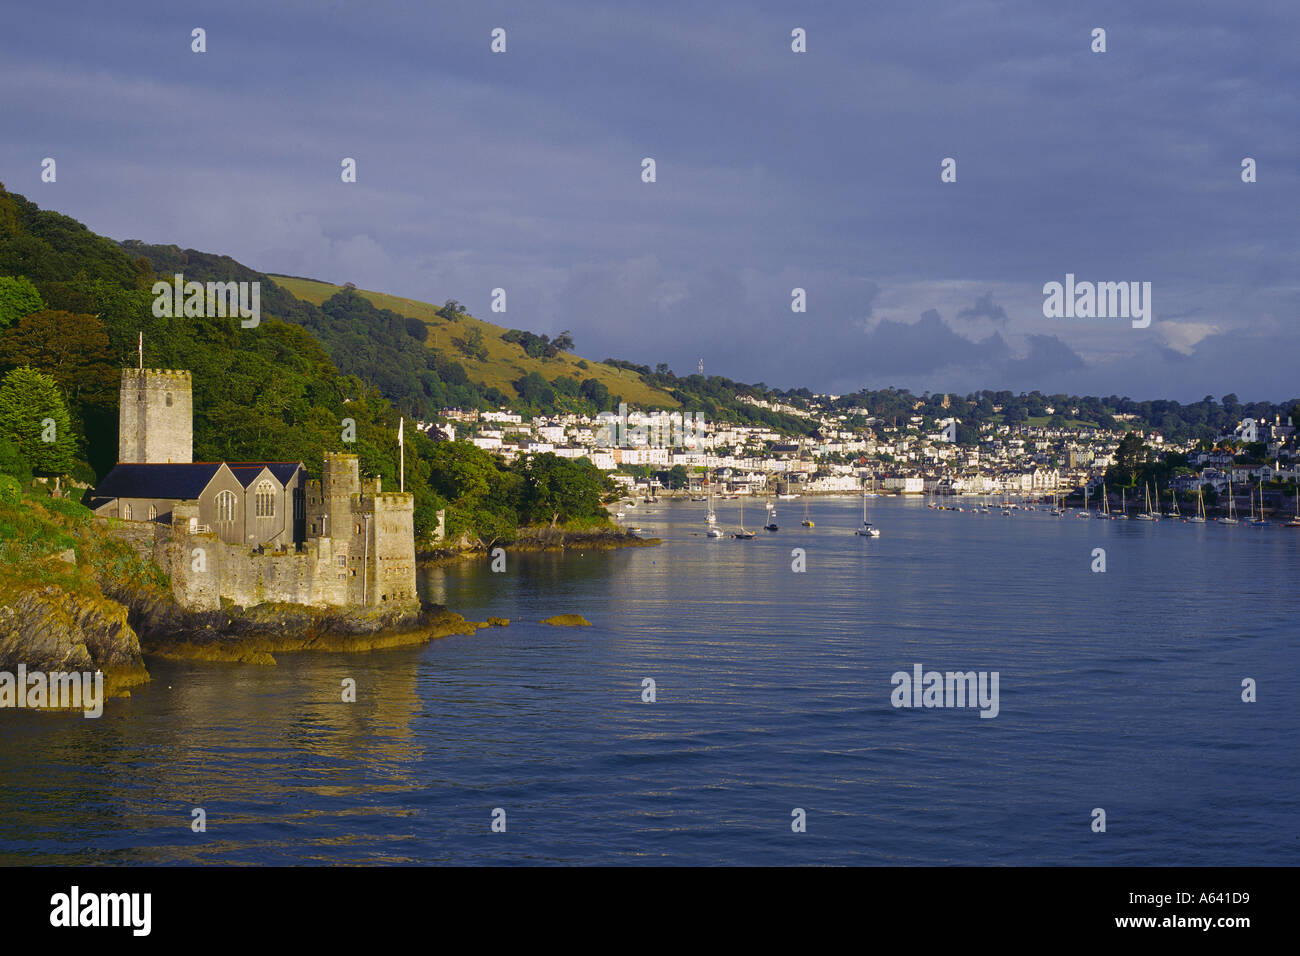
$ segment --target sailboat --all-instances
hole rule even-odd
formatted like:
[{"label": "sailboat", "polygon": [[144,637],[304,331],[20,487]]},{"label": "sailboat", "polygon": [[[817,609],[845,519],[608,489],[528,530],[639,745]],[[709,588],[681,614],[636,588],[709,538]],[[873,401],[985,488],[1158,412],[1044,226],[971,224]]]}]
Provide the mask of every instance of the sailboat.
[{"label": "sailboat", "polygon": [[1203,498],[1203,490],[1198,488],[1198,496],[1197,501],[1198,507],[1196,515],[1188,519],[1189,523],[1206,523]]},{"label": "sailboat", "polygon": [[1296,496],[1296,508],[1295,515],[1290,519],[1283,523],[1283,527],[1294,528],[1300,528],[1300,484],[1298,484]]},{"label": "sailboat", "polygon": [[862,526],[855,530],[856,535],[868,537],[879,537],[880,531],[873,527],[871,523],[867,521],[866,504],[867,493],[864,485],[863,504],[863,521]]},{"label": "sailboat", "polygon": [[1269,524],[1263,517],[1264,507],[1264,501],[1262,483],[1262,477],[1259,483],[1259,494],[1260,504],[1258,517],[1255,516],[1254,507],[1254,491],[1251,492],[1251,517],[1248,523],[1255,526],[1260,526]]},{"label": "sailboat", "polygon": [[1144,483],[1144,504],[1145,510],[1136,516],[1136,520],[1145,521],[1153,521],[1158,520],[1158,515],[1152,512],[1150,499],[1149,486]]},{"label": "sailboat", "polygon": [[1112,520],[1129,520],[1129,517],[1127,513],[1126,496],[1126,490],[1122,486],[1121,491],[1121,512],[1117,515],[1112,515]]},{"label": "sailboat", "polygon": [[1049,514],[1056,516],[1060,516],[1064,515],[1064,510],[1059,501],[1059,495],[1055,490],[1053,493],[1053,504]]},{"label": "sailboat", "polygon": [[1240,523],[1235,514],[1235,506],[1230,477],[1227,482],[1228,492],[1228,516],[1217,519],[1219,523],[1234,525]]},{"label": "sailboat", "polygon": [[1092,517],[1088,509],[1088,486],[1086,478],[1085,479],[1083,488],[1084,494],[1084,500],[1082,510],[1078,512],[1077,517],[1083,519],[1088,519]]},{"label": "sailboat", "polygon": [[816,525],[809,515],[809,504],[807,500],[805,500],[805,516],[801,523],[802,526],[810,528],[814,527]]},{"label": "sailboat", "polygon": [[711,498],[711,484],[708,488],[706,500],[707,500],[707,511],[705,520],[707,524],[712,525],[716,524],[717,518],[716,514],[713,509]]},{"label": "sailboat", "polygon": [[1178,501],[1176,489],[1171,489],[1172,507],[1172,511],[1167,515],[1176,519],[1181,517]]},{"label": "sailboat", "polygon": [[745,530],[743,522],[743,497],[740,500],[740,523],[739,530],[732,535],[733,538],[743,540],[753,539],[755,536],[755,532]]}]

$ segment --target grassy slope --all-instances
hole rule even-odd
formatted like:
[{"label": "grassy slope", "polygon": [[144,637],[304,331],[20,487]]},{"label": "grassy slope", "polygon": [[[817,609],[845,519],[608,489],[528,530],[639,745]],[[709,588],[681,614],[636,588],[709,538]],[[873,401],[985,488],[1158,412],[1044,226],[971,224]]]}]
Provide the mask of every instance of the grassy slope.
[{"label": "grassy slope", "polygon": [[[504,342],[499,337],[507,328],[466,316],[455,322],[449,322],[436,314],[437,306],[405,298],[358,289],[358,293],[366,297],[377,307],[423,321],[430,329],[428,346],[441,349],[463,366],[471,380],[499,388],[508,395],[515,394],[511,382],[535,370],[549,381],[566,374],[579,379],[596,378],[615,395],[621,395],[630,407],[678,407],[679,403],[668,393],[644,384],[635,373],[588,360],[588,369],[577,367],[581,357],[564,352],[553,359],[535,359],[526,355],[518,345]],[[340,286],[314,280],[272,275],[274,281],[295,296],[318,305],[340,290]],[[481,329],[488,359],[482,362],[468,357],[451,345],[451,337],[466,338],[475,325]]]}]

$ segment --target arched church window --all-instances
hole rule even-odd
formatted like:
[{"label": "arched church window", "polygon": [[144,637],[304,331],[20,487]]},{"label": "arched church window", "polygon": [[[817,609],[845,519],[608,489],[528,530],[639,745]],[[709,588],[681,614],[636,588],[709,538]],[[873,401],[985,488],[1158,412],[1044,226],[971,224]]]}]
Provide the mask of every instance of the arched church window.
[{"label": "arched church window", "polygon": [[218,521],[229,522],[235,520],[236,508],[236,498],[233,492],[225,490],[216,495],[216,500]]},{"label": "arched church window", "polygon": [[274,517],[275,496],[274,487],[270,481],[264,479],[257,486],[255,501],[256,517]]}]

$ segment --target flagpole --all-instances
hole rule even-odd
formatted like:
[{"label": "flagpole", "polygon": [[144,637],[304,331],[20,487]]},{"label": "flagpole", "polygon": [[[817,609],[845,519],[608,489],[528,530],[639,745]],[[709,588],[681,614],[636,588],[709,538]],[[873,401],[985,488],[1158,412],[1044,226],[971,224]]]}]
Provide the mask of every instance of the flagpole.
[{"label": "flagpole", "polygon": [[398,434],[399,442],[399,454],[400,458],[399,471],[399,490],[404,493],[404,438],[403,434],[404,418],[399,418],[399,430]]},{"label": "flagpole", "polygon": [[138,350],[139,358],[139,367],[141,371],[143,368],[142,337],[142,331],[139,331],[139,338]]}]

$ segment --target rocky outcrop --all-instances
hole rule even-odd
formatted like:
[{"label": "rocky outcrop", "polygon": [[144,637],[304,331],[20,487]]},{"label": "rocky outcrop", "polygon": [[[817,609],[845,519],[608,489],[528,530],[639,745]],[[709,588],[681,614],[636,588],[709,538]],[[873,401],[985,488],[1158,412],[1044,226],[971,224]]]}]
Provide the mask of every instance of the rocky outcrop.
[{"label": "rocky outcrop", "polygon": [[576,614],[563,614],[550,617],[541,621],[541,623],[556,626],[571,626],[583,627],[592,626],[590,622],[580,615]]},{"label": "rocky outcrop", "polygon": [[12,672],[20,662],[30,671],[61,672],[102,670],[105,677],[105,692],[111,696],[121,695],[130,687],[150,680],[143,662],[139,637],[129,622],[127,609],[117,602],[70,594],[53,586],[28,589],[18,595],[11,605],[0,607],[0,670]]},{"label": "rocky outcrop", "polygon": [[167,595],[113,595],[129,607],[129,619],[138,632],[144,654],[167,658],[181,658],[263,664],[275,664],[274,654],[299,651],[358,652],[413,645],[453,634],[472,634],[477,628],[462,616],[439,605],[396,605],[385,607],[315,607],[293,604],[264,604],[246,608],[231,605],[215,611],[186,611]]}]

